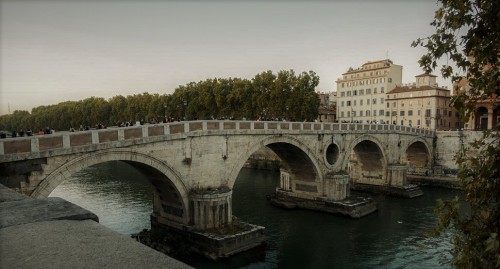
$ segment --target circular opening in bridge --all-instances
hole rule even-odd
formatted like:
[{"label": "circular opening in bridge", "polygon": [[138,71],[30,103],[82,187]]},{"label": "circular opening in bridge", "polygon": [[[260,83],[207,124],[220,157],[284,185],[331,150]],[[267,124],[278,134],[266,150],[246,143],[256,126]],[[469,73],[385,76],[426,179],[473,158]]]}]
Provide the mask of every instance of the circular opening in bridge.
[{"label": "circular opening in bridge", "polygon": [[335,164],[339,156],[339,149],[337,145],[332,143],[332,144],[329,145],[326,151],[326,158],[327,162],[331,165]]}]

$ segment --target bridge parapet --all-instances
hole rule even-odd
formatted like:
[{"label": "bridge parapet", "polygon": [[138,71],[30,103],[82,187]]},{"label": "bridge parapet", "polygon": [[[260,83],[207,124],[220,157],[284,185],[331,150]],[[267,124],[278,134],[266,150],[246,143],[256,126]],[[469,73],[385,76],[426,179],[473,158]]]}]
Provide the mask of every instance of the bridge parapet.
[{"label": "bridge parapet", "polygon": [[435,135],[434,131],[406,126],[379,124],[337,123],[295,122],[255,121],[190,121],[188,122],[178,122],[161,124],[111,128],[76,132],[64,132],[48,135],[2,139],[0,143],[0,163],[19,160],[69,154],[82,151],[80,147],[88,147],[88,151],[128,146],[136,144],[167,140],[183,139],[190,136],[211,135],[265,134],[306,134],[351,133],[399,133],[418,136],[431,137]]}]

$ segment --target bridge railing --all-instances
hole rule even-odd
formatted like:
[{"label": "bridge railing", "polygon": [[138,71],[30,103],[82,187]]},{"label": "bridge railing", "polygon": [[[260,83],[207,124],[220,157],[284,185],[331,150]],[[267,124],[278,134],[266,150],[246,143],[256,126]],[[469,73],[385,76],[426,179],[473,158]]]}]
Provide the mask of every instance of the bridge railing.
[{"label": "bridge railing", "polygon": [[359,133],[382,132],[396,132],[431,137],[436,133],[433,130],[414,128],[407,126],[380,124],[342,123],[293,122],[261,121],[189,121],[187,122],[177,122],[160,124],[135,126],[129,127],[112,127],[104,129],[74,132],[63,132],[47,135],[39,135],[28,137],[9,138],[0,140],[0,162],[5,161],[5,155],[36,153],[57,150],[70,149],[74,147],[86,146],[131,140],[142,139],[150,137],[156,137],[176,135],[188,135],[189,133],[202,132],[216,133],[221,131],[238,133],[239,132],[245,133],[252,132],[257,133],[262,132],[291,133],[295,134],[300,133],[316,133],[355,132]]}]

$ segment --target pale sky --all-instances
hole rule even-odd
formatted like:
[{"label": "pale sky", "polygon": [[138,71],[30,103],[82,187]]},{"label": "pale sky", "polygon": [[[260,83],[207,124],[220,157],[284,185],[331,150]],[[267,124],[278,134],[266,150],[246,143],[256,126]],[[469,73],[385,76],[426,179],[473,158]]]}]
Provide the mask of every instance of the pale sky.
[{"label": "pale sky", "polygon": [[[336,91],[336,80],[351,67],[360,67],[364,62],[389,58],[396,64],[403,65],[403,83],[413,82],[422,71],[417,62],[424,50],[409,47],[416,38],[429,36],[434,30],[429,24],[437,7],[436,0],[299,1],[229,0],[221,1],[142,1],[138,0],[118,1],[68,1],[22,0],[12,1],[0,0],[0,115],[19,110],[30,110],[34,107],[84,99],[92,96],[108,98],[117,95],[128,95],[142,93],[171,93],[180,85],[216,77],[221,78],[237,77],[251,79],[257,74],[269,70],[275,72],[292,69],[297,73],[312,70],[320,77],[319,92]],[[438,84],[449,87],[451,82],[438,78]]]}]

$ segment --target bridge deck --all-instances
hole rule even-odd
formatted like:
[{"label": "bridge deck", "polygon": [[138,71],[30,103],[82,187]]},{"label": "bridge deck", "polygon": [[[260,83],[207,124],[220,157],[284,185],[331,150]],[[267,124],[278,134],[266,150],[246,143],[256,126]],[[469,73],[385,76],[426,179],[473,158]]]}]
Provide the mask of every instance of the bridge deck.
[{"label": "bridge deck", "polygon": [[436,133],[432,130],[415,128],[407,126],[379,124],[343,123],[288,122],[264,121],[189,121],[158,124],[150,124],[128,127],[111,127],[106,129],[72,132],[63,132],[47,135],[39,135],[28,137],[9,138],[0,140],[0,163],[23,159],[28,155],[39,153],[45,153],[56,150],[65,150],[77,147],[120,142],[133,141],[149,138],[147,142],[182,138],[192,135],[215,135],[262,134],[274,133],[279,134],[319,134],[342,133],[397,133],[429,137],[433,137]]}]

